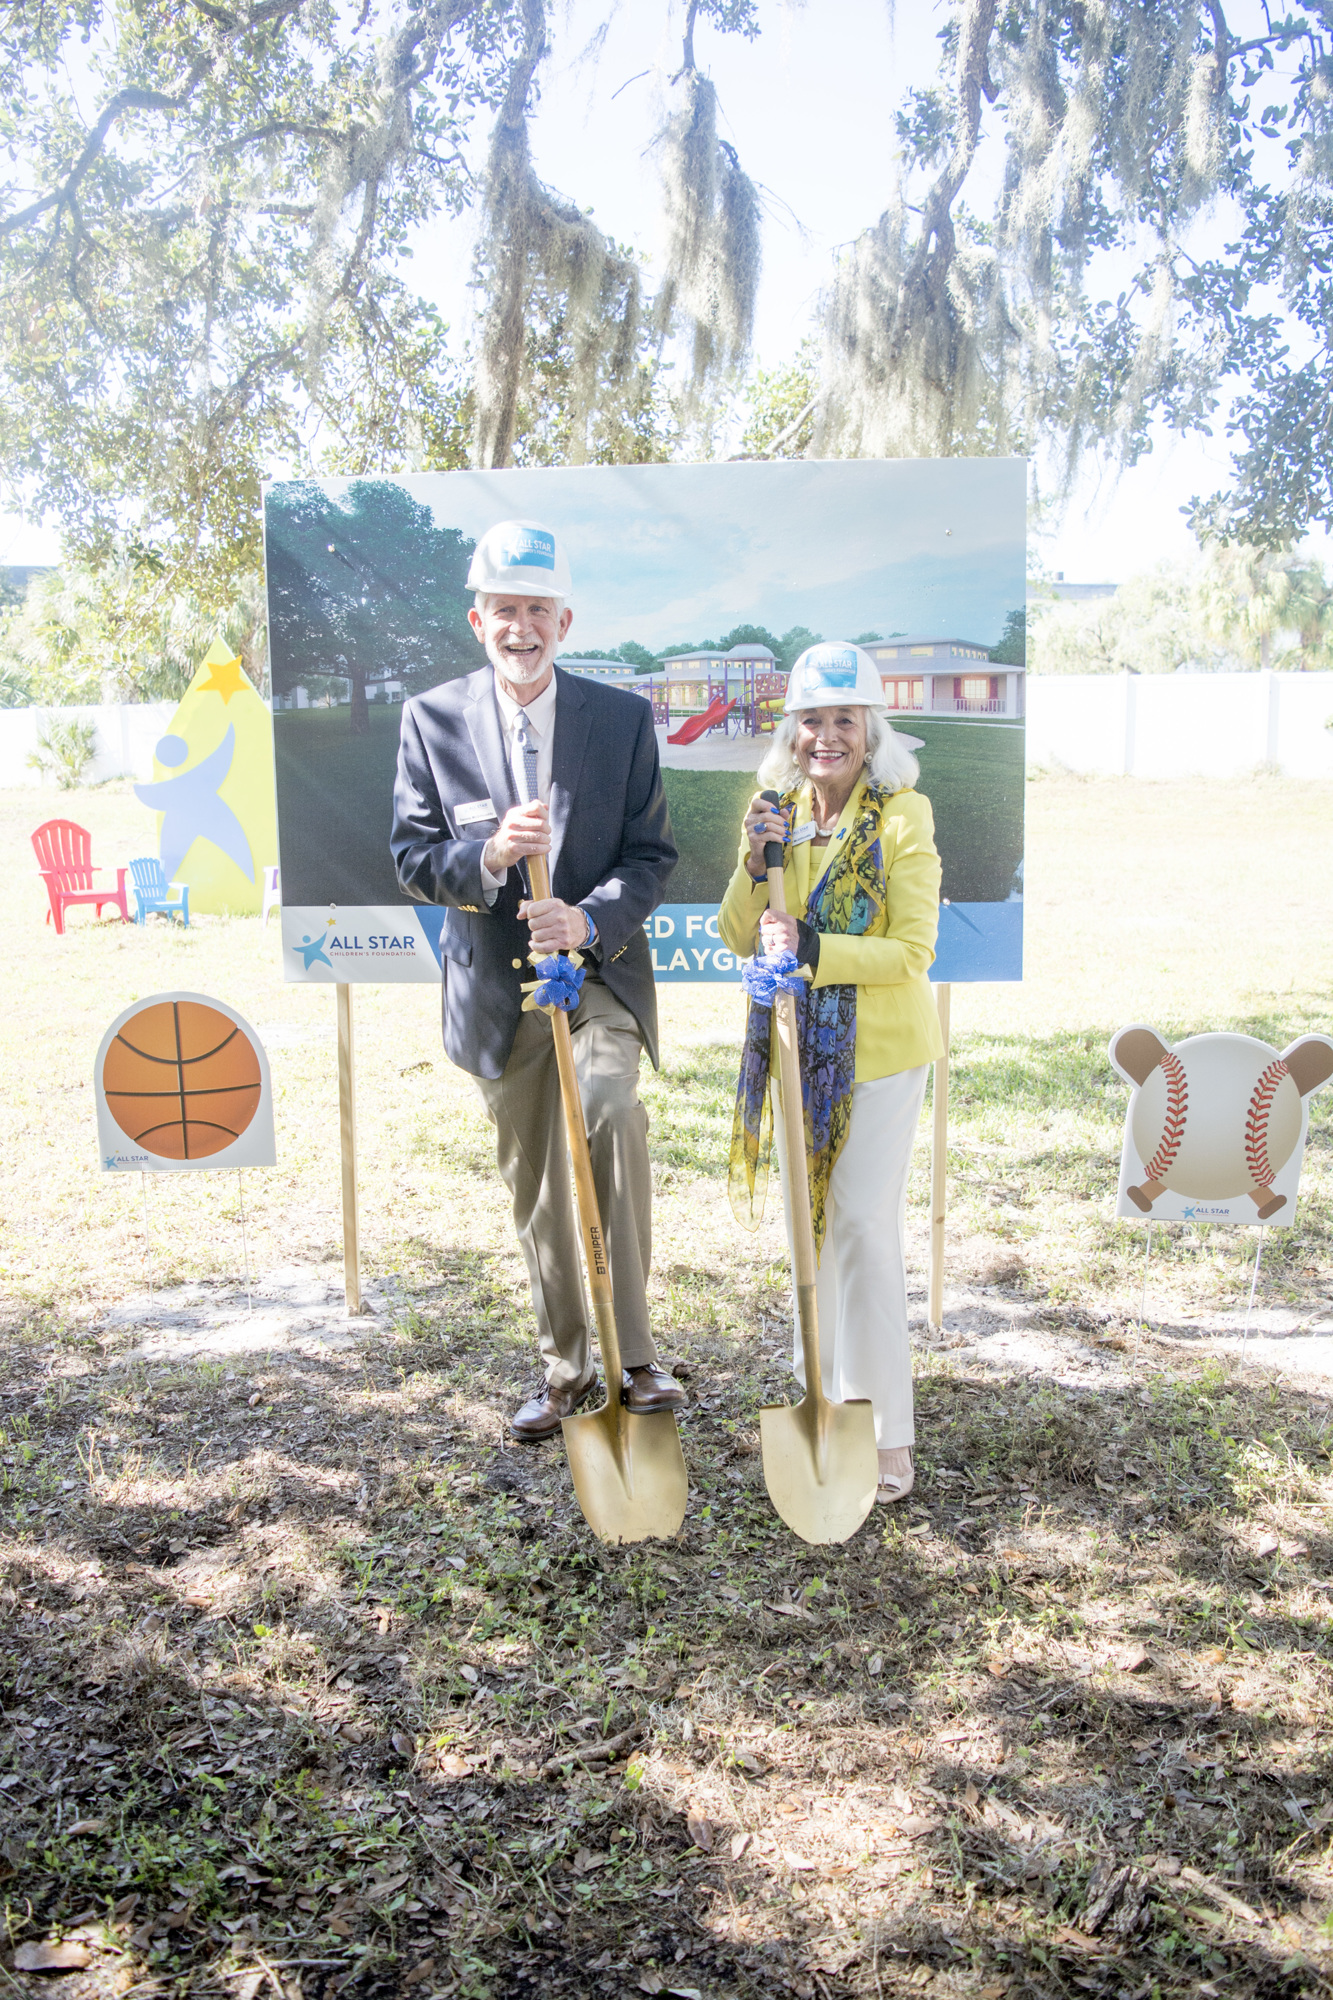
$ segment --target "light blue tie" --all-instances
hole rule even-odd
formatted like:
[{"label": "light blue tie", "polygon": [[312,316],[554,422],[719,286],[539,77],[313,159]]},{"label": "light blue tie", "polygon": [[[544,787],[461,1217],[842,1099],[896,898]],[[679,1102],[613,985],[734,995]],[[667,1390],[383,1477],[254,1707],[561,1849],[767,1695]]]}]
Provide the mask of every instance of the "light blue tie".
[{"label": "light blue tie", "polygon": [[524,777],[525,803],[535,801],[538,797],[538,749],[524,721],[520,719],[517,734],[517,741],[522,753]]}]

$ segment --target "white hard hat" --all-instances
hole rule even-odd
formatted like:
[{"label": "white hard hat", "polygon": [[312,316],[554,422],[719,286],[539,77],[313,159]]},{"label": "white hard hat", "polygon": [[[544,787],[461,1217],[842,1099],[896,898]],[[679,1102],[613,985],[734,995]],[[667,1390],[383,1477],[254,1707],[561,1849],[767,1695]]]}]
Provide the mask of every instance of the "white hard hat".
[{"label": "white hard hat", "polygon": [[798,657],[789,675],[783,714],[792,714],[805,709],[851,705],[886,706],[881,674],[868,653],[854,643],[825,640],[806,649]]},{"label": "white hard hat", "polygon": [[466,588],[481,592],[506,592],[564,600],[570,598],[572,587],[568,565],[562,546],[549,528],[532,520],[509,520],[494,525],[478,540],[469,568]]}]

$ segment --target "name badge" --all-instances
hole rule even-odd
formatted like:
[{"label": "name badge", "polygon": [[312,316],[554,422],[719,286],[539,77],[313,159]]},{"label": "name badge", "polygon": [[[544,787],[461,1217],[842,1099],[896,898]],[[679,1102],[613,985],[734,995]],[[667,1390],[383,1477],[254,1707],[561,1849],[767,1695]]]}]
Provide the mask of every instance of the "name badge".
[{"label": "name badge", "polygon": [[794,829],[788,836],[788,844],[793,845],[801,844],[814,838],[816,833],[816,828],[813,821],[809,821]]},{"label": "name badge", "polygon": [[457,825],[461,827],[481,821],[499,820],[492,801],[488,798],[478,800],[463,803],[454,808],[454,817]]}]

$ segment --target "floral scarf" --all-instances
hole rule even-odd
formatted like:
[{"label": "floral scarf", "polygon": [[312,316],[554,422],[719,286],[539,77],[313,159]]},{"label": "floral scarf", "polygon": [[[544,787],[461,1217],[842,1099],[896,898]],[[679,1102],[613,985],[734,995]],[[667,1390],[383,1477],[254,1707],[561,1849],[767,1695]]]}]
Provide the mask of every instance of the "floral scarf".
[{"label": "floral scarf", "polygon": [[[855,1069],[856,985],[842,984],[820,988],[804,987],[796,1002],[804,1119],[816,1251],[823,1250],[828,1182],[848,1132]],[[846,841],[835,842],[823,873],[810,892],[805,919],[817,932],[863,936],[874,926],[887,896],[881,840],[883,807],[891,795],[888,788],[869,782]],[[733,1211],[744,1227],[757,1229],[763,1213],[772,1141],[772,1109],[770,1091],[772,1009],[750,1001],[732,1133],[728,1191]],[[793,789],[782,796],[782,808],[791,815],[799,794]]]}]

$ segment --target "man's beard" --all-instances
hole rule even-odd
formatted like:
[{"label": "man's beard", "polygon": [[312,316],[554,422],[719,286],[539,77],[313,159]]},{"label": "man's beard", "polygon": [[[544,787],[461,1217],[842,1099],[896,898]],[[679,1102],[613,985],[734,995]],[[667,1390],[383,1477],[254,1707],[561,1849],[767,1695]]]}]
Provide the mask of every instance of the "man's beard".
[{"label": "man's beard", "polygon": [[501,652],[501,664],[499,670],[504,678],[513,686],[526,687],[543,678],[551,664],[543,649],[517,657]]}]

